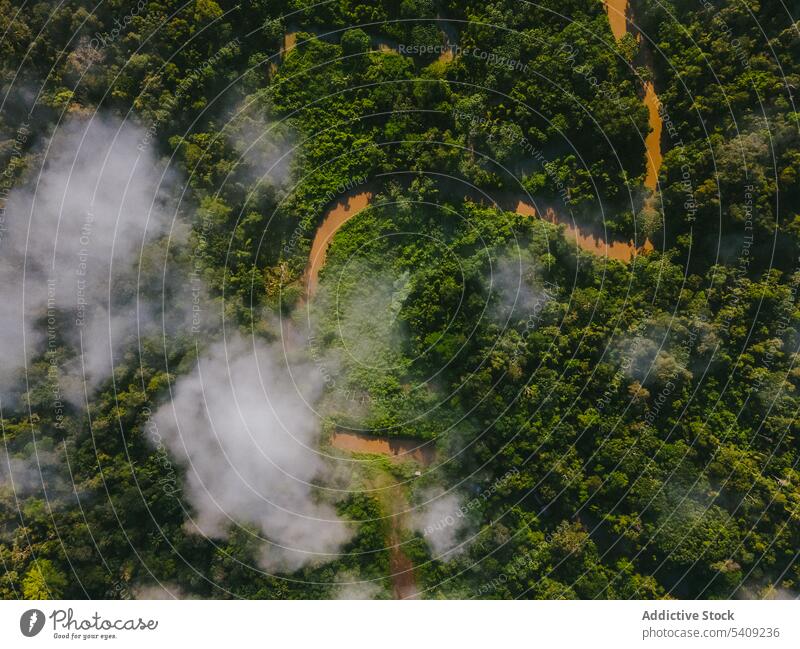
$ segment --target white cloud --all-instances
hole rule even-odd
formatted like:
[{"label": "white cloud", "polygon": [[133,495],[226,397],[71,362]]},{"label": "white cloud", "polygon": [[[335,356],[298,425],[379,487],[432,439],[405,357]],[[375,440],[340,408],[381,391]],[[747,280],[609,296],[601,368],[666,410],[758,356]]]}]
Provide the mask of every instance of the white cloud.
[{"label": "white cloud", "polygon": [[338,518],[332,504],[323,501],[312,483],[324,475],[326,467],[316,450],[321,424],[310,406],[320,398],[323,383],[320,375],[311,365],[286,366],[280,351],[235,335],[224,342],[216,344],[202,357],[194,371],[178,380],[171,401],[160,408],[153,419],[160,437],[186,470],[186,493],[197,515],[191,524],[204,535],[224,538],[229,527],[237,522],[256,526],[270,542],[264,548],[263,563],[267,568],[292,570],[311,562],[330,560],[351,534],[350,526]]}]

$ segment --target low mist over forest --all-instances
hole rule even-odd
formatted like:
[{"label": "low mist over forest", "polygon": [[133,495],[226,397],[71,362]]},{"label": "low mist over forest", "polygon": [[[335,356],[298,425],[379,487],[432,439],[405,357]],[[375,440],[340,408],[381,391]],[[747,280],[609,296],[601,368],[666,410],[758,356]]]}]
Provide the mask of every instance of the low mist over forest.
[{"label": "low mist over forest", "polygon": [[109,0],[105,2],[0,0],[0,297],[0,599],[250,598],[267,599],[771,599],[800,597],[800,307],[800,113],[800,26],[797,7],[779,0],[568,0],[539,4],[522,0]]}]

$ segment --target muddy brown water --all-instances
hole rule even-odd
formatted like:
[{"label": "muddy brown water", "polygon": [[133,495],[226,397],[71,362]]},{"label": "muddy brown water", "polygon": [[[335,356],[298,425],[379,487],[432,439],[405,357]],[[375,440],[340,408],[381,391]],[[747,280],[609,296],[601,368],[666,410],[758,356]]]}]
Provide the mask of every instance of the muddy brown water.
[{"label": "muddy brown water", "polygon": [[[543,214],[539,215],[542,219],[551,223],[564,226],[566,236],[574,241],[581,249],[600,256],[605,256],[626,263],[630,262],[638,253],[651,251],[654,245],[647,239],[641,248],[637,248],[633,241],[614,241],[606,242],[602,237],[582,228],[571,222],[560,219],[557,214],[552,208],[548,208]],[[537,217],[537,211],[533,206],[519,199],[515,209],[516,213],[526,216]]]},{"label": "muddy brown water", "polygon": [[627,14],[628,0],[605,0],[606,9],[611,29],[614,37],[618,40],[625,36],[627,32]]},{"label": "muddy brown water", "polygon": [[[318,289],[319,273],[326,261],[328,247],[333,237],[342,226],[368,206],[373,195],[369,190],[349,195],[341,200],[329,210],[314,236],[304,278],[305,293],[310,299]],[[647,239],[641,249],[637,249],[633,241],[613,241],[607,242],[601,237],[570,222],[559,218],[554,210],[548,209],[540,217],[554,224],[564,225],[567,236],[573,239],[581,249],[601,256],[605,256],[628,263],[641,251],[649,251],[653,249],[651,242]],[[519,199],[514,210],[521,215],[535,217],[538,213],[533,206]]]},{"label": "muddy brown water", "polygon": [[338,230],[351,218],[368,206],[372,196],[371,192],[365,191],[350,195],[337,203],[327,214],[318,229],[313,240],[305,275],[305,292],[308,297],[313,297],[318,285],[318,279],[320,270],[324,265],[327,255],[327,250],[331,240]]},{"label": "muddy brown water", "polygon": [[663,159],[661,148],[662,120],[659,109],[660,103],[654,89],[653,83],[648,80],[645,84],[645,91],[644,102],[648,110],[650,131],[645,140],[645,146],[647,154],[647,172],[644,185],[653,191],[657,188],[658,175]]},{"label": "muddy brown water", "polygon": [[335,431],[331,438],[331,444],[335,448],[353,453],[364,453],[388,456],[399,460],[412,459],[425,467],[432,464],[435,459],[435,451],[432,444],[418,439],[401,437],[386,437],[348,431]]},{"label": "muddy brown water", "polygon": [[[662,119],[659,109],[660,104],[652,82],[648,81],[644,83],[644,97],[643,102],[648,110],[648,122],[651,129],[645,140],[646,158],[646,169],[645,186],[654,191],[657,186],[658,174],[663,158],[661,147]],[[623,38],[628,32],[628,0],[604,0],[612,33],[617,40]],[[638,34],[636,39],[641,40]]]},{"label": "muddy brown water", "polygon": [[[326,260],[328,247],[334,235],[344,224],[369,205],[372,195],[368,190],[345,197],[329,210],[314,237],[304,278],[306,296],[312,297],[318,287],[319,273]],[[390,438],[345,431],[335,431],[331,438],[332,447],[349,452],[385,455],[399,460],[412,459],[425,466],[430,465],[435,459],[435,450],[429,445],[421,444],[419,440],[408,438]],[[606,241],[597,235],[584,231],[573,223],[561,220],[552,208],[539,215],[533,206],[521,200],[517,203],[515,211],[522,215],[542,218],[552,223],[564,225],[566,234],[575,241],[581,249],[624,262],[630,262],[639,252],[653,250],[651,242],[647,239],[641,249],[637,249],[633,241]],[[401,522],[393,514],[387,538],[390,552],[390,571],[394,597],[400,599],[410,599],[418,596],[413,563],[400,547]],[[660,144],[662,125],[659,109],[659,101],[651,82],[646,82],[644,102],[648,109],[651,131],[646,138],[647,168],[645,186],[655,190],[662,157]],[[618,40],[627,33],[627,0],[605,0],[612,32]],[[282,55],[296,46],[296,33],[290,32],[285,35]],[[398,489],[391,489],[392,511],[398,511],[404,497]],[[454,56],[448,48],[440,56],[439,61],[449,62]],[[382,43],[378,46],[383,52],[392,48]]]}]

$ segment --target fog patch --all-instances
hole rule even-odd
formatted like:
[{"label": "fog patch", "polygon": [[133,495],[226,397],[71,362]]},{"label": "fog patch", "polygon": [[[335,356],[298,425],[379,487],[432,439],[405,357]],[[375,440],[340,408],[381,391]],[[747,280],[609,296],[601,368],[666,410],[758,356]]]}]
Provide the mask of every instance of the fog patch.
[{"label": "fog patch", "polygon": [[464,514],[461,497],[453,492],[445,493],[442,488],[425,490],[422,495],[423,504],[412,513],[411,520],[412,528],[419,532],[425,539],[433,552],[435,558],[446,561],[452,559],[465,551],[468,543],[465,539],[471,526],[470,521]]},{"label": "fog patch", "polygon": [[237,173],[243,182],[250,184],[256,183],[278,187],[284,187],[290,179],[292,162],[294,158],[295,137],[285,124],[278,122],[267,122],[259,114],[251,115],[248,111],[253,112],[250,106],[237,111],[225,128],[228,141],[240,155]]},{"label": "fog patch", "polygon": [[541,271],[526,252],[515,256],[507,255],[500,257],[493,267],[489,280],[489,289],[496,298],[490,312],[491,320],[501,324],[509,324],[521,321],[528,322],[538,318],[546,304],[554,297],[554,293],[545,284],[541,278]]},{"label": "fog patch", "polygon": [[140,584],[131,588],[133,599],[140,600],[176,600],[193,599],[183,589],[176,585],[168,582],[162,582],[153,584]]},{"label": "fog patch", "polygon": [[645,386],[662,386],[674,381],[684,382],[692,380],[692,373],[672,354],[664,348],[664,342],[659,343],[646,336],[633,336],[623,340],[620,345],[621,367],[624,373],[628,378],[636,381]]},{"label": "fog patch", "polygon": [[20,498],[32,496],[44,496],[45,488],[49,497],[54,498],[56,490],[64,486],[53,468],[57,463],[56,453],[49,451],[39,451],[34,455],[23,457],[8,454],[4,451],[0,451],[0,491],[6,491]]},{"label": "fog patch", "polygon": [[336,578],[338,583],[333,592],[333,598],[339,600],[372,600],[385,598],[387,593],[385,588],[377,581],[361,581],[353,574],[348,572],[340,575]]},{"label": "fog patch", "polygon": [[131,336],[156,329],[157,307],[137,304],[138,282],[157,283],[161,277],[136,277],[146,246],[166,233],[171,219],[168,198],[162,189],[162,170],[152,150],[145,146],[145,131],[110,117],[96,114],[92,120],[72,116],[59,128],[41,153],[41,167],[24,185],[12,191],[5,206],[7,229],[0,250],[0,290],[4,306],[0,313],[0,349],[4,360],[0,374],[0,392],[5,393],[17,386],[25,364],[37,355],[66,345],[77,357],[62,370],[79,380],[77,389],[67,389],[67,396],[76,403],[83,401],[83,379],[91,392],[112,374],[114,352]]},{"label": "fog patch", "polygon": [[397,275],[385,270],[378,270],[370,264],[359,261],[350,261],[342,270],[341,276],[328,283],[327,290],[320,291],[320,304],[332,310],[335,328],[332,332],[339,339],[344,356],[360,367],[377,371],[388,370],[403,360],[402,349],[407,337],[401,315],[401,311],[413,285],[410,273],[406,271]]},{"label": "fog patch", "polygon": [[317,450],[321,425],[311,406],[319,400],[324,383],[313,363],[302,362],[288,367],[279,345],[271,346],[235,335],[209,348],[191,373],[178,379],[172,392],[173,400],[158,409],[152,420],[164,443],[186,470],[185,492],[195,513],[188,527],[213,538],[226,538],[232,524],[254,525],[266,538],[260,564],[271,570],[295,570],[304,565],[334,558],[342,544],[351,537],[351,526],[338,519],[333,504],[322,499],[314,483],[325,477],[326,468]]}]

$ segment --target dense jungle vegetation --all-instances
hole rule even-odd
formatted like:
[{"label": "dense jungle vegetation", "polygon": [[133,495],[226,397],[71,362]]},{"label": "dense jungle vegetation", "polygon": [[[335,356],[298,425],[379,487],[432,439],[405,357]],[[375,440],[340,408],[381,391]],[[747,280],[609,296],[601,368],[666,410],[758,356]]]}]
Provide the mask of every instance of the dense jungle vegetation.
[{"label": "dense jungle vegetation", "polygon": [[[458,547],[443,554],[412,524],[398,532],[423,598],[553,598],[778,597],[800,593],[800,450],[797,420],[800,348],[800,132],[794,94],[800,83],[800,26],[779,0],[633,0],[630,9],[641,34],[614,39],[601,0],[551,2],[424,0],[241,0],[0,2],[0,57],[4,98],[0,114],[0,158],[6,184],[2,199],[34,180],[58,125],[100,113],[134,123],[173,175],[168,186],[180,234],[149,243],[139,265],[159,278],[143,287],[128,277],[118,294],[169,292],[164,304],[189,300],[186,285],[163,289],[160,268],[203,279],[203,334],[179,327],[135,337],[115,357],[114,374],[57,419],[52,406],[51,372],[76,360],[66,338],[33,358],[12,393],[0,395],[3,443],[0,459],[0,598],[134,598],[161,581],[187,597],[314,598],[339,597],[342,580],[376,584],[375,597],[392,596],[385,502],[366,486],[387,475],[402,481],[409,504],[421,508],[431,490],[449,490],[468,511],[453,530]],[[273,345],[290,325],[312,340],[311,355],[334,376],[320,397],[322,449],[337,426],[430,442],[438,458],[430,470],[372,457],[345,479],[334,509],[354,530],[336,557],[284,571],[261,568],[259,534],[246,520],[213,539],[191,529],[192,500],[185,497],[185,466],[148,437],[148,422],[224,327]],[[626,263],[584,251],[555,223],[514,213],[517,198],[548,208],[609,240],[652,242],[655,249]],[[333,237],[314,300],[304,296],[304,273],[315,232],[333,204],[360,190],[372,193],[370,205]],[[656,192],[645,187],[648,111],[642,101],[644,81],[652,81],[661,104],[663,161]],[[257,152],[273,171],[255,168],[241,152],[266,132]],[[15,467],[35,477],[12,484]],[[452,57],[439,56],[448,43],[461,49]]]}]

